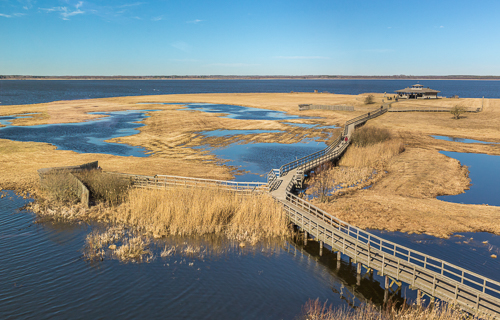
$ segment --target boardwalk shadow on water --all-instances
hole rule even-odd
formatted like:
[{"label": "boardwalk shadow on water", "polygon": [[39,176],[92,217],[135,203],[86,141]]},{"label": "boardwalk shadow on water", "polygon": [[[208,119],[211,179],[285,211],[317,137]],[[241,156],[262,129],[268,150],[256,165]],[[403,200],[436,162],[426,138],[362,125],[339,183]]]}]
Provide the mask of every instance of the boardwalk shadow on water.
[{"label": "boardwalk shadow on water", "polygon": [[[76,314],[84,318],[120,317],[125,319],[140,318],[164,318],[166,314],[173,318],[212,318],[271,319],[282,318],[291,319],[300,314],[301,308],[308,299],[319,299],[335,306],[358,306],[361,300],[368,300],[378,304],[383,303],[384,291],[380,286],[380,279],[362,275],[358,286],[355,266],[343,260],[338,268],[334,255],[324,250],[322,258],[318,256],[318,244],[312,241],[305,247],[296,242],[273,241],[240,248],[239,243],[220,237],[171,237],[154,241],[150,247],[156,258],[149,263],[123,263],[107,257],[102,261],[90,263],[83,260],[82,251],[86,235],[94,229],[103,228],[98,225],[51,223],[32,224],[34,217],[29,211],[15,211],[28,201],[8,192],[0,201],[0,271],[3,276],[0,286],[0,318],[25,319],[36,313],[40,318],[64,319]],[[170,255],[162,257],[161,250],[176,245],[176,251]],[[400,293],[395,293],[394,298],[397,303],[401,303]]]}]

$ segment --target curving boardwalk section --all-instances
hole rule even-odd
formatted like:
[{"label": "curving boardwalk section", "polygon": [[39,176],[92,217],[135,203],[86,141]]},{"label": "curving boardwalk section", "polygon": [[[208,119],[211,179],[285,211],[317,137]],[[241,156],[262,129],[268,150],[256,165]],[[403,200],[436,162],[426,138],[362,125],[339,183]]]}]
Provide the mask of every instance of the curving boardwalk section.
[{"label": "curving boardwalk section", "polygon": [[338,219],[293,194],[297,176],[326,162],[338,159],[347,147],[355,127],[388,111],[387,105],[383,108],[364,115],[347,122],[342,136],[326,149],[284,165],[278,170],[273,170],[268,174],[269,186],[272,195],[282,203],[292,223],[317,240],[322,248],[324,244],[328,245],[340,255],[344,254],[348,256],[358,264],[358,274],[363,266],[367,270],[378,270],[379,274],[386,277],[385,290],[389,287],[388,281],[390,276],[396,282],[403,281],[418,291],[418,301],[422,293],[452,303],[472,314],[484,314],[500,320],[500,282],[492,280],[437,258],[383,239]]},{"label": "curving boardwalk section", "polygon": [[267,183],[239,182],[159,175],[153,176],[121,175],[132,180],[135,186],[145,188],[166,188],[174,186],[201,187],[213,187],[247,193],[260,192],[268,192],[282,204],[291,222],[316,239],[322,248],[324,244],[330,246],[333,251],[337,251],[338,259],[343,253],[355,261],[359,275],[363,266],[367,271],[378,270],[379,274],[385,277],[385,289],[389,289],[389,278],[400,285],[402,280],[418,291],[418,304],[422,293],[452,303],[473,314],[484,314],[500,320],[500,283],[434,257],[383,239],[338,219],[293,194],[296,184],[303,178],[305,173],[327,162],[338,160],[347,148],[356,127],[389,111],[389,103],[380,108],[346,122],[342,134],[332,143],[327,148],[269,171]]}]

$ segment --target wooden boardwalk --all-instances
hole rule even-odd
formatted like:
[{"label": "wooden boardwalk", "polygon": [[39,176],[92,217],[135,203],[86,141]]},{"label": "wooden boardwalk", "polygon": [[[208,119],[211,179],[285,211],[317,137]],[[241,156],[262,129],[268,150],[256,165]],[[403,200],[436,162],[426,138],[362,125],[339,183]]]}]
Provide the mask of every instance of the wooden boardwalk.
[{"label": "wooden boardwalk", "polygon": [[388,111],[386,105],[384,108],[364,115],[347,122],[344,128],[342,139],[338,139],[326,149],[284,165],[278,170],[273,170],[269,173],[271,194],[282,203],[291,221],[307,234],[311,235],[319,242],[321,248],[325,245],[330,246],[333,251],[337,251],[339,259],[342,253],[353,259],[358,265],[357,270],[360,274],[363,267],[367,270],[378,270],[380,275],[385,276],[385,289],[389,288],[389,278],[397,282],[402,281],[410,285],[412,289],[418,290],[418,301],[423,294],[452,303],[472,314],[484,314],[500,319],[500,282],[492,280],[432,256],[405,247],[383,239],[349,224],[334,217],[293,194],[297,173],[311,170],[325,162],[334,160],[339,158],[348,146],[351,135],[356,127],[372,118],[383,114]]},{"label": "wooden boardwalk", "polygon": [[389,103],[380,108],[346,122],[341,135],[325,149],[283,165],[278,169],[271,170],[268,174],[268,183],[249,183],[159,175],[151,176],[123,175],[133,180],[135,186],[147,188],[166,188],[174,186],[203,187],[214,187],[243,192],[268,192],[283,205],[291,222],[318,241],[322,249],[324,244],[336,251],[339,261],[342,254],[352,258],[357,265],[358,275],[364,267],[367,271],[378,270],[379,274],[385,277],[385,289],[389,289],[389,278],[400,285],[402,281],[410,285],[410,288],[418,290],[418,302],[422,294],[452,303],[472,314],[486,314],[500,320],[500,282],[492,280],[437,258],[383,239],[338,219],[293,194],[297,181],[303,178],[304,173],[310,171],[327,162],[338,160],[349,145],[352,134],[356,127],[389,111]]}]

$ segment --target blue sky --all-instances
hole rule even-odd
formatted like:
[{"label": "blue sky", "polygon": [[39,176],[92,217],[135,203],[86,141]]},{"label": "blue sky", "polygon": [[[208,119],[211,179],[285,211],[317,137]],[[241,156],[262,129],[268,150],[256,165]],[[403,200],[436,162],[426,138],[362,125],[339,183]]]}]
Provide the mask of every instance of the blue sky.
[{"label": "blue sky", "polygon": [[328,75],[448,75],[453,74],[500,75],[500,0],[455,1],[361,1],[357,0],[303,1],[291,0],[213,1],[179,1],[29,0],[0,0],[0,74],[43,75]]}]

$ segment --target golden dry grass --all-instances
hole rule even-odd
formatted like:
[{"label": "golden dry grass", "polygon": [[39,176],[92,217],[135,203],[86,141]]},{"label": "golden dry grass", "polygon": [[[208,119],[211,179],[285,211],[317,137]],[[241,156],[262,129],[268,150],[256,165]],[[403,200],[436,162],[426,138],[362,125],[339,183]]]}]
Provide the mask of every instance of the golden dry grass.
[{"label": "golden dry grass", "polygon": [[[37,169],[49,167],[73,165],[98,160],[103,168],[110,171],[149,175],[164,174],[221,179],[229,179],[233,176],[231,168],[218,165],[216,157],[208,152],[192,148],[202,145],[221,146],[236,142],[268,142],[295,143],[307,137],[317,137],[324,140],[329,138],[322,130],[300,128],[286,123],[297,121],[249,120],[225,119],[219,114],[179,111],[180,105],[140,105],[136,103],[153,102],[195,102],[222,103],[285,111],[298,115],[313,116],[324,116],[320,119],[309,119],[300,122],[325,125],[338,125],[357,114],[356,112],[340,112],[334,113],[322,110],[298,111],[298,103],[336,104],[345,103],[361,103],[362,97],[330,94],[274,94],[212,94],[127,97],[54,102],[41,104],[13,106],[4,106],[0,111],[1,115],[29,113],[39,113],[30,118],[14,120],[13,125],[30,125],[81,122],[104,116],[88,114],[90,112],[99,112],[147,109],[155,109],[159,111],[148,112],[149,117],[142,122],[146,125],[139,128],[140,133],[132,136],[116,138],[109,141],[143,147],[154,153],[148,158],[124,157],[101,154],[81,154],[71,151],[57,150],[54,146],[42,143],[18,142],[0,139],[0,165],[4,168],[0,172],[0,188],[6,189],[25,190],[30,189],[31,193],[35,192],[37,184]],[[266,133],[234,137],[205,137],[198,132],[221,129],[252,130],[279,130],[279,133]]]},{"label": "golden dry grass", "polygon": [[[485,99],[483,112],[477,113],[469,113],[462,115],[460,119],[454,119],[452,114],[446,112],[440,113],[429,113],[425,112],[413,113],[388,113],[383,116],[370,121],[370,125],[387,128],[396,133],[400,132],[417,136],[440,135],[496,142],[500,142],[500,99]],[[393,109],[400,106],[409,107],[415,107],[422,106],[426,107],[437,106],[444,106],[450,108],[459,103],[476,107],[480,107],[482,103],[482,99],[442,99],[437,100],[423,100],[399,102],[392,104]],[[461,144],[442,144],[448,151]],[[481,152],[487,146],[475,146],[476,152]],[[431,145],[435,143],[429,141]],[[498,148],[495,154],[498,154]]]},{"label": "golden dry grass", "polygon": [[468,319],[472,320],[485,319],[493,319],[493,317],[482,315],[474,316],[462,311],[450,304],[444,302],[435,304],[428,307],[421,307],[414,305],[408,305],[406,304],[399,308],[391,305],[386,306],[380,309],[371,304],[364,304],[359,307],[354,309],[340,308],[333,309],[331,306],[327,306],[326,302],[322,304],[318,300],[309,300],[303,307],[303,314],[301,319],[314,320],[395,320],[401,319],[424,320],[457,320]]},{"label": "golden dry grass", "polygon": [[127,201],[116,210],[110,213],[109,220],[115,222],[133,226],[156,237],[171,235],[200,235],[214,233],[224,233],[230,238],[254,243],[262,238],[273,237],[285,237],[288,233],[288,224],[286,215],[280,204],[266,194],[243,195],[230,191],[214,189],[188,188],[183,187],[162,190],[154,189],[136,189],[130,190]]},{"label": "golden dry grass", "polygon": [[381,229],[413,233],[424,233],[440,237],[447,237],[454,232],[488,232],[500,234],[500,207],[481,205],[469,205],[453,203],[437,200],[436,196],[462,193],[469,186],[468,170],[456,160],[445,156],[436,151],[416,148],[407,148],[405,152],[389,160],[384,167],[384,171],[375,183],[372,188],[355,192],[338,198],[332,203],[316,203],[320,208],[345,221],[364,229]]},{"label": "golden dry grass", "polygon": [[350,146],[338,164],[344,166],[348,166],[358,168],[377,168],[388,161],[390,159],[404,151],[404,144],[402,140],[398,139],[393,139],[388,141],[374,144],[365,147],[355,146],[357,145]]},{"label": "golden dry grass", "polygon": [[[93,111],[115,111],[135,109],[159,109],[150,113],[151,117],[144,120],[145,126],[140,128],[140,134],[116,139],[122,142],[145,147],[153,151],[154,155],[146,158],[122,157],[99,154],[82,154],[60,150],[48,144],[27,142],[18,142],[0,139],[0,188],[35,191],[38,182],[37,169],[48,167],[73,165],[98,160],[105,170],[146,175],[167,174],[220,179],[231,179],[231,169],[218,165],[212,155],[196,151],[190,147],[203,144],[220,145],[235,142],[234,138],[206,139],[195,132],[207,130],[228,129],[263,129],[288,131],[285,135],[268,134],[244,137],[252,141],[267,142],[284,141],[293,143],[310,134],[320,137],[320,133],[289,126],[286,122],[224,119],[215,114],[191,112],[178,111],[179,106],[167,105],[136,105],[140,102],[199,102],[231,104],[285,111],[298,115],[324,117],[300,121],[328,125],[336,125],[373,109],[373,105],[365,106],[363,101],[367,94],[357,96],[307,93],[249,93],[245,94],[213,94],[146,96],[55,102],[43,104],[18,106],[3,106],[0,115],[39,112],[33,118],[16,120],[14,124],[25,125],[86,121],[98,116],[87,114]],[[499,211],[496,207],[454,204],[433,199],[437,194],[457,194],[467,188],[468,182],[464,169],[456,161],[439,154],[439,150],[486,153],[500,155],[500,146],[458,143],[433,139],[429,135],[442,135],[496,142],[500,142],[500,99],[484,99],[484,112],[468,115],[456,121],[450,113],[389,113],[368,122],[370,126],[386,128],[405,141],[406,152],[385,161],[386,172],[376,176],[378,181],[373,188],[337,199],[334,207],[326,207],[327,211],[361,227],[428,233],[441,236],[460,231],[486,231],[500,234]],[[451,107],[460,102],[476,107],[482,103],[481,99],[441,99],[397,102],[392,107]],[[370,155],[350,147],[345,156],[344,164],[365,167],[378,166],[372,159],[388,153],[381,148],[372,150]],[[298,103],[354,105],[356,112],[318,110],[298,111]],[[374,94],[376,103],[380,104],[384,94]],[[70,216],[80,213],[67,211]]]}]

